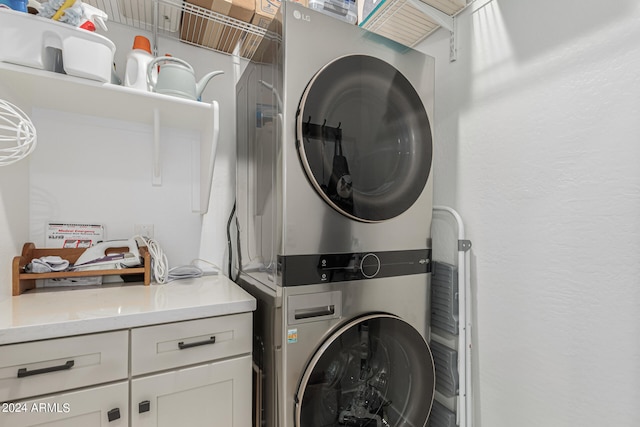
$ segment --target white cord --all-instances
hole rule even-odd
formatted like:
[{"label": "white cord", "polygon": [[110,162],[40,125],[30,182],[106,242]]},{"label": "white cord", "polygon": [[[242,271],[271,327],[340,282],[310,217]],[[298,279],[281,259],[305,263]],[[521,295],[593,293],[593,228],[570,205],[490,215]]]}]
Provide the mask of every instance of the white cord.
[{"label": "white cord", "polygon": [[147,249],[151,257],[151,267],[153,271],[153,275],[157,283],[167,283],[169,271],[168,270],[168,260],[164,252],[156,241],[152,239],[149,239],[143,236],[138,235],[133,238],[142,240]]},{"label": "white cord", "polygon": [[[215,272],[205,273],[210,275],[215,274],[221,274],[222,272],[222,268],[216,264],[210,261],[204,259],[198,258],[193,260],[192,261],[192,265],[196,265],[196,263],[201,262],[209,265],[215,269],[216,270]],[[204,272],[203,270],[203,274],[205,274]]]},{"label": "white cord", "polygon": [[133,238],[138,239],[142,241],[146,247],[151,257],[151,266],[155,280],[158,284],[164,284],[176,280],[190,278],[200,277],[203,275],[203,271],[195,265],[180,266],[169,269],[167,256],[166,255],[160,246],[157,241],[138,235]]}]

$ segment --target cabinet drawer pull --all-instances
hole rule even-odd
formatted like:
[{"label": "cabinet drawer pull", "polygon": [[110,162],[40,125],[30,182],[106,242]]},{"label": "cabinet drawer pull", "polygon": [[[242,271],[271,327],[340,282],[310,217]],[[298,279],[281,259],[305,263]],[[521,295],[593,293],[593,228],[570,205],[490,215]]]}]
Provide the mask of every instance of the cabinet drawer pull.
[{"label": "cabinet drawer pull", "polygon": [[27,368],[21,368],[18,370],[17,377],[20,378],[36,375],[52,372],[71,369],[74,365],[74,360],[70,360],[62,365],[55,366],[28,371]]},{"label": "cabinet drawer pull", "polygon": [[202,341],[190,343],[185,344],[184,342],[179,342],[178,345],[179,349],[185,349],[198,346],[213,344],[215,343],[215,336],[211,336],[210,339]]},{"label": "cabinet drawer pull", "polygon": [[150,401],[148,400],[146,400],[139,403],[139,413],[143,413],[151,411],[150,410]]},{"label": "cabinet drawer pull", "polygon": [[107,414],[108,421],[111,422],[117,420],[121,418],[121,416],[119,408],[115,408],[108,411]]}]

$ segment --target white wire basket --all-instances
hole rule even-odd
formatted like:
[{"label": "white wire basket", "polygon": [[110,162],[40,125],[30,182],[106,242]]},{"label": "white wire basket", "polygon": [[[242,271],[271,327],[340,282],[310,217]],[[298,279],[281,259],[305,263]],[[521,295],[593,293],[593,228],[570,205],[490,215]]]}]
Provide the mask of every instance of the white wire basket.
[{"label": "white wire basket", "polygon": [[24,112],[14,105],[6,101],[0,99],[0,166],[6,166],[16,162],[26,157],[35,149],[37,136],[35,127],[30,119]]}]

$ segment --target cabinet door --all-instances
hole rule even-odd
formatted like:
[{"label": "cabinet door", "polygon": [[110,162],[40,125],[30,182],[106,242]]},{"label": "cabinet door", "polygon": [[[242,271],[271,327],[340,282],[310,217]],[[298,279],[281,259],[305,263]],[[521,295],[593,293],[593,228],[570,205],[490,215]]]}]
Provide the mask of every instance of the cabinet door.
[{"label": "cabinet door", "polygon": [[164,373],[132,380],[131,389],[131,399],[132,427],[174,427],[178,426],[199,427],[221,426],[230,427],[251,427],[251,359],[249,355],[237,358]]},{"label": "cabinet door", "polygon": [[123,382],[100,387],[91,388],[75,392],[57,394],[43,398],[14,402],[7,402],[0,404],[0,427],[27,427],[31,426],[46,427],[128,427],[128,382]]}]

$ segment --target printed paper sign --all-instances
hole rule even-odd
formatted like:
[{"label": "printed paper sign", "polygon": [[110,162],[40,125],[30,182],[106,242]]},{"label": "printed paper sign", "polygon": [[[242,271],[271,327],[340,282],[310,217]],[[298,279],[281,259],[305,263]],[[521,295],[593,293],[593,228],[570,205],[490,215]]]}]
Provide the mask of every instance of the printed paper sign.
[{"label": "printed paper sign", "polygon": [[104,226],[98,224],[48,223],[46,233],[46,247],[55,248],[87,248],[99,242],[104,240]]}]

